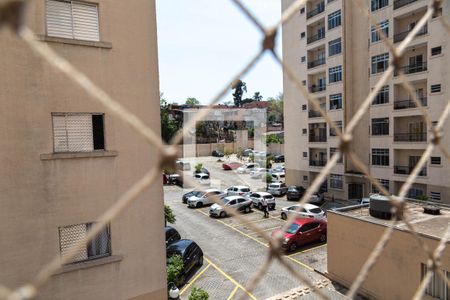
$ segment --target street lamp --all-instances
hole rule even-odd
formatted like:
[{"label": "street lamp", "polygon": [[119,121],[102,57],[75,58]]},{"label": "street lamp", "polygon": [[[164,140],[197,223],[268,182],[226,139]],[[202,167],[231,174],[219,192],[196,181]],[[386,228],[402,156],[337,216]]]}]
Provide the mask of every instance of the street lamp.
[{"label": "street lamp", "polygon": [[170,284],[169,282],[169,289],[170,287],[169,294],[170,299],[179,299],[180,291],[172,281]]}]

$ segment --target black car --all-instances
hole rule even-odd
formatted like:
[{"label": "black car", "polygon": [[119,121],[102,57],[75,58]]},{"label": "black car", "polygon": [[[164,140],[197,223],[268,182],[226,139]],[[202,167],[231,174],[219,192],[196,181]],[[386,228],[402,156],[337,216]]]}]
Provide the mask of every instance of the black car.
[{"label": "black car", "polygon": [[306,190],[306,189],[301,186],[289,186],[286,194],[287,198],[287,200],[300,200],[301,198],[304,194]]},{"label": "black car", "polygon": [[217,157],[224,157],[224,155],[221,151],[217,150],[213,150],[212,152],[212,156]]},{"label": "black car", "polygon": [[285,158],[284,155],[276,155],[274,158],[274,162],[277,163],[281,163],[285,162]]},{"label": "black car", "polygon": [[165,228],[166,242],[166,247],[177,241],[178,241],[182,238],[181,237],[177,230],[174,228],[170,226],[166,226]]},{"label": "black car", "polygon": [[189,197],[194,196],[201,197],[199,196],[203,195],[203,192],[198,190],[193,190],[193,191],[186,193],[182,196],[182,202],[186,204]]},{"label": "black car", "polygon": [[182,239],[174,243],[167,247],[166,251],[167,263],[169,262],[171,257],[175,255],[181,256],[184,265],[182,274],[180,276],[177,280],[179,284],[183,284],[186,278],[189,273],[195,266],[199,266],[203,265],[203,253],[201,249],[194,241],[186,239]]}]

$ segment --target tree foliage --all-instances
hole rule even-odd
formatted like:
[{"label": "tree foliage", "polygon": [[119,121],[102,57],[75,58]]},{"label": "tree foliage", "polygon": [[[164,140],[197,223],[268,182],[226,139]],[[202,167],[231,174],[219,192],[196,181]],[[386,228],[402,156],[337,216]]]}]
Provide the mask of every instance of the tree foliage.
[{"label": "tree foliage", "polygon": [[200,173],[202,168],[203,168],[203,164],[201,163],[197,163],[194,168],[195,168],[195,173]]},{"label": "tree foliage", "polygon": [[173,224],[176,222],[176,218],[174,213],[173,212],[173,211],[169,205],[165,205],[164,208],[165,218],[166,224],[167,222]]},{"label": "tree foliage", "polygon": [[282,123],[284,122],[283,105],[283,95],[281,92],[277,97],[273,98],[274,97],[269,97],[267,100],[268,104],[267,115],[267,120],[272,123],[275,122]]},{"label": "tree foliage", "polygon": [[257,91],[257,92],[254,93],[253,98],[254,101],[260,101],[264,98],[263,97],[260,93],[260,92]]},{"label": "tree foliage", "polygon": [[161,136],[164,141],[168,143],[180,128],[181,127],[179,123],[179,121],[173,119],[170,115],[170,107],[167,101],[164,97],[164,93],[160,93],[160,108],[161,130]]},{"label": "tree foliage", "polygon": [[181,285],[183,283],[181,279],[182,279],[181,276],[183,272],[184,266],[182,258],[180,255],[175,255],[171,257],[170,258],[167,267],[166,272],[167,270],[167,283],[173,283],[177,286]]},{"label": "tree foliage", "polygon": [[209,294],[201,288],[193,287],[193,288],[189,296],[188,300],[208,300],[209,298]]},{"label": "tree foliage", "polygon": [[247,92],[247,88],[246,83],[238,79],[232,84],[231,89],[234,90],[233,97],[234,102],[235,106],[240,107],[242,106],[242,98],[243,94]]},{"label": "tree foliage", "polygon": [[200,104],[200,101],[193,97],[189,97],[191,98],[187,98],[185,104],[188,105],[192,106],[196,106]]},{"label": "tree foliage", "polygon": [[283,142],[284,142],[282,138],[276,134],[270,134],[266,136],[266,145],[273,144],[283,144]]}]

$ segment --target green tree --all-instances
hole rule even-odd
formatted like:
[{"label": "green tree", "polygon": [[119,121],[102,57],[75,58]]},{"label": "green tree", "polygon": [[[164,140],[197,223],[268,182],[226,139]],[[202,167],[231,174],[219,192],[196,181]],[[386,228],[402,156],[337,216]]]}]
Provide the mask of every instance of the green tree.
[{"label": "green tree", "polygon": [[284,111],[283,104],[283,95],[281,92],[277,97],[273,98],[274,97],[269,97],[267,100],[268,104],[267,113],[267,120],[270,122],[275,122],[282,123],[284,122],[284,118],[283,109]]},{"label": "green tree", "polygon": [[242,106],[242,97],[245,91],[246,94],[247,90],[246,83],[239,79],[232,83],[231,89],[234,90],[233,97],[234,102],[235,106],[239,107]]},{"label": "green tree", "polygon": [[173,212],[173,211],[169,205],[164,205],[165,221],[167,225],[167,222],[173,224],[176,222],[176,218],[174,213]]},{"label": "green tree", "polygon": [[196,98],[192,97],[188,98],[187,98],[185,103],[186,105],[195,106],[199,105],[200,103]]},{"label": "green tree", "polygon": [[201,288],[193,287],[193,288],[189,296],[188,300],[208,300],[209,298],[209,294]]},{"label": "green tree", "polygon": [[181,286],[183,283],[184,279],[181,275],[183,271],[184,266],[182,258],[180,255],[175,255],[171,257],[170,256],[169,260],[166,271],[167,271],[167,283],[173,283],[177,286]]},{"label": "green tree", "polygon": [[261,92],[255,92],[253,96],[253,100],[257,101],[261,101],[263,98],[263,96],[259,93]]},{"label": "green tree", "polygon": [[283,139],[276,134],[271,134],[267,135],[265,139],[266,139],[266,145],[268,145],[272,143],[277,144],[282,144],[284,142]]},{"label": "green tree", "polygon": [[164,93],[160,93],[160,108],[161,130],[161,136],[164,141],[168,143],[180,128],[181,127],[178,121],[173,118],[170,113],[170,107],[167,101],[164,97]]}]

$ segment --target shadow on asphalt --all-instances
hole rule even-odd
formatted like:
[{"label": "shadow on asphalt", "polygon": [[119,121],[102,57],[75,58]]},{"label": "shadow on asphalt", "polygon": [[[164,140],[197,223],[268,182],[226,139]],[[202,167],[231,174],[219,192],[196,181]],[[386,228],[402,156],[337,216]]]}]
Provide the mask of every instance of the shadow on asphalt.
[{"label": "shadow on asphalt", "polygon": [[325,242],[315,242],[313,243],[309,243],[311,244],[304,245],[298,248],[294,251],[290,252],[287,252],[288,255],[294,255],[302,252],[319,246],[324,245],[327,243]]}]

